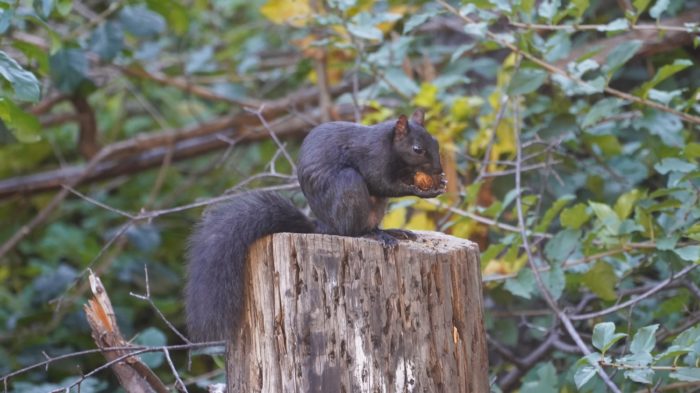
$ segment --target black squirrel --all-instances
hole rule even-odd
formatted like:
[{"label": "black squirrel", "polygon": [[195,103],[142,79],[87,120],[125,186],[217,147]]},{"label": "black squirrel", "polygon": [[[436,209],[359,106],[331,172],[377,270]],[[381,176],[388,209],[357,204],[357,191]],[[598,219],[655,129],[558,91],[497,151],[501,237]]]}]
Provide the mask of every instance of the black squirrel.
[{"label": "black squirrel", "polygon": [[[303,141],[299,155],[297,171],[299,183],[317,220],[310,220],[288,200],[274,192],[249,192],[207,210],[189,240],[188,255],[188,277],[185,292],[185,303],[188,331],[192,339],[198,341],[227,339],[238,329],[242,311],[245,261],[248,248],[258,238],[276,232],[318,233],[348,236],[367,236],[378,240],[386,247],[395,247],[398,239],[417,239],[412,232],[401,230],[380,230],[378,226],[384,215],[388,197],[415,196],[429,199],[443,193],[446,182],[441,165],[438,142],[424,129],[424,112],[419,109],[409,119],[403,114],[398,119],[369,126],[346,122],[331,122],[322,124],[313,129]],[[437,179],[433,187],[426,190],[414,184],[412,176],[417,172],[423,172]]]}]

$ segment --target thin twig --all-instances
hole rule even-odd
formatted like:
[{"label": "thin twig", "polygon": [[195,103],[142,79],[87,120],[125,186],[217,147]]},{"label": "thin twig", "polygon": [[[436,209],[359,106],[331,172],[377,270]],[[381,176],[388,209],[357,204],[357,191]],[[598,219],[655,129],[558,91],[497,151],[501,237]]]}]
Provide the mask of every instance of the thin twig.
[{"label": "thin twig", "polygon": [[[563,30],[569,32],[595,30],[603,31],[608,25],[594,24],[570,25],[556,25],[536,24],[516,22],[509,22],[510,25],[515,27],[529,29],[549,31],[558,31]],[[641,25],[630,25],[626,28],[618,31],[646,31],[650,30],[655,31],[668,31],[685,32],[689,34],[693,34],[698,32],[698,27],[691,28],[676,26],[643,24]]]},{"label": "thin twig", "polygon": [[263,115],[264,105],[261,105],[257,111],[246,108],[244,109],[249,112],[256,115],[265,129],[267,130],[271,137],[280,149],[292,168],[293,168],[293,172],[296,172],[296,166],[294,161],[289,154],[286,149],[268,123]]},{"label": "thin twig", "polygon": [[[225,345],[225,341],[213,341],[211,342],[193,343],[176,345],[155,347],[141,346],[115,347],[108,347],[96,349],[85,350],[56,356],[9,373],[0,377],[4,382],[16,376],[40,367],[46,367],[50,364],[58,361],[87,355],[100,353],[108,351],[141,351],[138,353],[155,352],[160,351],[164,348],[171,350],[177,350],[203,348]],[[134,355],[137,353],[131,353],[124,356]]]},{"label": "thin twig", "polygon": [[189,393],[186,386],[180,377],[179,373],[174,365],[167,349],[163,347],[163,353],[168,364],[172,372],[176,379],[176,388],[179,384],[179,390],[186,392],[184,393]]},{"label": "thin twig", "polygon": [[130,292],[130,295],[137,298],[148,302],[151,307],[166,324],[171,331],[175,333],[178,337],[186,343],[192,343],[189,339],[177,329],[172,324],[155,304],[151,297],[150,292],[150,288],[147,265],[144,264],[144,274],[146,290],[146,295],[141,295]]},{"label": "thin twig", "polygon": [[660,291],[674,280],[684,276],[700,265],[696,264],[692,264],[687,266],[677,273],[664,280],[644,293],[627,301],[596,312],[574,315],[570,317],[573,320],[587,320],[597,318],[620,310],[635,304],[647,298]]}]

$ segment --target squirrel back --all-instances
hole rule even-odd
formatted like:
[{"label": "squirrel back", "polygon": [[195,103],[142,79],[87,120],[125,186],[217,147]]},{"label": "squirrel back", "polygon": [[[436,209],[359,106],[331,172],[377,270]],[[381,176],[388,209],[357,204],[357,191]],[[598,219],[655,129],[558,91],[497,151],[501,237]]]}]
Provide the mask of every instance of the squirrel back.
[{"label": "squirrel back", "polygon": [[288,200],[273,192],[255,192],[245,193],[207,210],[189,240],[187,285],[185,291],[185,304],[189,334],[196,341],[228,339],[239,327],[244,296],[244,276],[246,256],[249,246],[259,238],[276,232],[321,233],[349,236],[371,236],[389,247],[397,245],[396,238],[415,239],[415,235],[401,230],[380,230],[378,226],[385,212],[387,198],[411,195],[428,198],[444,193],[445,180],[440,180],[435,188],[424,190],[413,184],[413,175],[418,171],[437,176],[442,173],[437,142],[423,127],[423,112],[418,110],[409,121],[403,114],[398,120],[367,126],[344,122],[325,123],[311,131],[302,144],[297,170],[300,185],[317,220],[312,222]]}]

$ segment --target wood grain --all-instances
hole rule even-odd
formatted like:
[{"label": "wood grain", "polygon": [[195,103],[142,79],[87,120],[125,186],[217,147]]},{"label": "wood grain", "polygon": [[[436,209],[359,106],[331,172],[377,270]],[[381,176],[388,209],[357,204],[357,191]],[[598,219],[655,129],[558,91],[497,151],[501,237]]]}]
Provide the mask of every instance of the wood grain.
[{"label": "wood grain", "polygon": [[483,317],[482,293],[478,247],[472,242],[433,232],[420,232],[418,241],[402,241],[396,250],[385,250],[374,240],[313,234],[277,234],[261,239],[252,246],[249,255],[245,320],[228,352],[227,367],[230,392],[488,392],[488,365]]}]

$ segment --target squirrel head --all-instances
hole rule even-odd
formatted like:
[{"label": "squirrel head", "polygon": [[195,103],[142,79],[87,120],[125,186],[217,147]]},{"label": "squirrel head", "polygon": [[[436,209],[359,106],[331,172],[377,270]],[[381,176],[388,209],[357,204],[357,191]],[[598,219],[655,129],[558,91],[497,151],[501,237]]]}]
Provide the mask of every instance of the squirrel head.
[{"label": "squirrel head", "polygon": [[437,140],[428,133],[424,127],[424,111],[419,108],[412,114],[410,121],[404,114],[400,115],[393,128],[393,147],[397,157],[402,160],[404,165],[413,171],[419,171],[431,174],[439,174],[443,172],[440,160],[439,147]]}]

